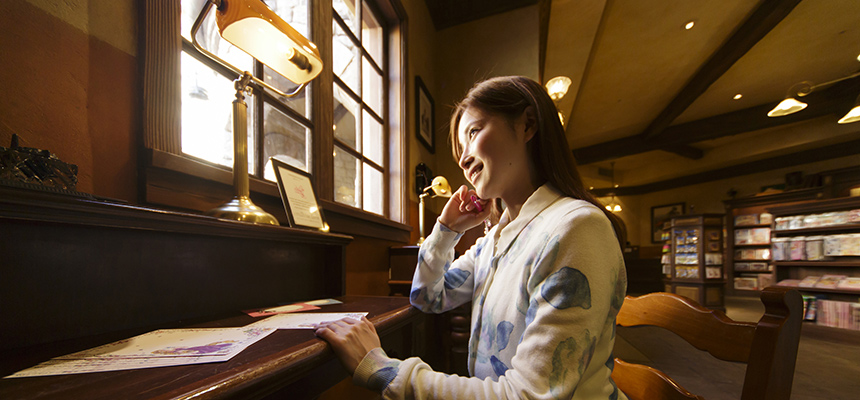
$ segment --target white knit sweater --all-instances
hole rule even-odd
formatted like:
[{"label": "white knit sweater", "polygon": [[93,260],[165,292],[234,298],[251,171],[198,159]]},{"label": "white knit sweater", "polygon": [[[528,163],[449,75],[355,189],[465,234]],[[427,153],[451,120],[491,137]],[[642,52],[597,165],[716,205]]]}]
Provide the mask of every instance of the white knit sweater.
[{"label": "white knit sweater", "polygon": [[512,222],[504,212],[501,222],[457,260],[453,260],[455,246],[461,235],[438,223],[421,247],[411,294],[411,304],[425,312],[442,313],[471,301],[472,313],[468,368],[472,377],[461,377],[435,372],[417,357],[402,361],[388,358],[381,348],[374,349],[361,362],[354,374],[356,384],[381,391],[385,399],[626,399],[610,378],[613,365],[612,352],[615,334],[615,317],[621,306],[626,289],[626,275],[622,255],[611,225],[601,210],[587,202],[563,196],[550,185],[543,185],[531,195]]}]

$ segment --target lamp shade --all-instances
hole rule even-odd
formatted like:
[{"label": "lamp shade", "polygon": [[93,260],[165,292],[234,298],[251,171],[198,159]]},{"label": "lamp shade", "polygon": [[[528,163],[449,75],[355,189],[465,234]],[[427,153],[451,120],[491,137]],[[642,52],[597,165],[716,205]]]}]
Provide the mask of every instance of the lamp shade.
[{"label": "lamp shade", "polygon": [[788,97],[782,101],[772,110],[767,113],[768,117],[776,117],[783,116],[795,113],[800,111],[806,108],[807,104],[799,101],[792,97]]},{"label": "lamp shade", "polygon": [[548,93],[552,99],[556,101],[561,99],[567,92],[572,82],[571,79],[565,76],[559,76],[549,80],[546,85]]},{"label": "lamp shade", "polygon": [[844,124],[856,122],[860,121],[860,104],[853,107],[847,114],[837,121],[840,124]]},{"label": "lamp shade", "polygon": [[451,197],[452,193],[451,188],[446,178],[442,176],[436,176],[432,181],[431,185],[427,188],[425,188],[425,191],[431,188],[435,195],[436,196],[447,197]]},{"label": "lamp shade", "polygon": [[316,46],[293,28],[259,0],[223,0],[216,15],[216,22],[221,36],[226,40],[293,82],[299,84],[309,82],[321,72],[323,66],[320,54]]}]

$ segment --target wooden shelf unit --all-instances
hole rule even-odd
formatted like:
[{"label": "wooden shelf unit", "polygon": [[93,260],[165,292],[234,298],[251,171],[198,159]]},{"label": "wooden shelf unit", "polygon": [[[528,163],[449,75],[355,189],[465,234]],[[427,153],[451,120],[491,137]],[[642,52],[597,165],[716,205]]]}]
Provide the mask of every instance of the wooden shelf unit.
[{"label": "wooden shelf unit", "polygon": [[[856,277],[860,277],[860,256],[834,256],[824,260],[803,260],[777,261],[773,263],[776,282],[788,279],[802,279],[808,276],[820,276],[829,274]],[[838,211],[846,211],[860,208],[860,197],[849,197],[809,202],[785,206],[768,207],[768,210],[775,218],[817,214]],[[855,233],[860,234],[860,224],[856,223],[796,229],[772,230],[773,237],[790,237]],[[838,288],[796,287],[800,292],[817,293],[827,293],[832,300],[857,301],[860,294],[860,289]]]},{"label": "wooden shelf unit", "polygon": [[665,291],[688,297],[709,308],[724,310],[725,279],[723,247],[723,214],[694,214],[673,217],[669,224],[669,250],[664,269],[668,274],[664,276]]},{"label": "wooden shelf unit", "polygon": [[739,226],[735,226],[735,217],[743,215],[760,215],[767,212],[768,207],[796,204],[830,196],[831,190],[825,187],[799,189],[766,196],[756,196],[733,199],[724,201],[726,209],[725,240],[725,266],[727,278],[727,293],[734,295],[758,297],[760,292],[758,285],[753,288],[735,288],[735,278],[750,277],[761,275],[767,275],[761,281],[766,281],[773,276],[772,265],[765,270],[759,271],[736,270],[737,263],[770,263],[770,260],[735,259],[735,250],[747,248],[758,248],[762,249],[770,247],[770,243],[763,245],[735,245],[735,229],[770,228],[772,224],[763,224],[759,223]]}]

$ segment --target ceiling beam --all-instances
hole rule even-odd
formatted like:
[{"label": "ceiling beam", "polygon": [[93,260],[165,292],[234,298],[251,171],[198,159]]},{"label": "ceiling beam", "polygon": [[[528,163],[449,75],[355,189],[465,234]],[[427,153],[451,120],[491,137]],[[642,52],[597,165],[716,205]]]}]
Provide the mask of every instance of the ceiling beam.
[{"label": "ceiling beam", "polygon": [[653,139],[661,135],[668,126],[680,115],[718,79],[738,60],[766,35],[790,13],[801,0],[764,0],[749,17],[715,53],[704,63],[687,84],[668,105],[650,124],[640,135],[645,140]]},{"label": "ceiling beam", "polygon": [[832,159],[860,154],[860,138],[847,142],[834,144],[817,148],[745,163],[718,169],[636,186],[596,189],[591,192],[596,196],[603,197],[613,193],[617,196],[639,195],[723,179],[731,178],[746,175]]},{"label": "ceiling beam", "polygon": [[547,54],[547,46],[549,33],[549,29],[552,0],[538,0],[539,24],[539,82],[541,83],[545,82],[545,70]]},{"label": "ceiling beam", "polygon": [[667,150],[673,146],[685,145],[783,125],[795,123],[831,114],[843,114],[849,110],[860,89],[860,77],[843,81],[823,90],[814,92],[800,99],[810,105],[802,111],[787,116],[772,118],[766,115],[778,102],[770,103],[669,127],[659,137],[646,141],[640,136],[632,136],[572,150],[579,165],[588,164],[656,150]]}]

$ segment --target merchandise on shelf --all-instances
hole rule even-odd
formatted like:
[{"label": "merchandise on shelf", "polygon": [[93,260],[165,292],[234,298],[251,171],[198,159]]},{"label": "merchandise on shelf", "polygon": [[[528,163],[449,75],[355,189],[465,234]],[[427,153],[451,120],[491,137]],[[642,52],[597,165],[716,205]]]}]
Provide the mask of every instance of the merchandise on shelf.
[{"label": "merchandise on shelf", "polygon": [[860,223],[860,208],[847,211],[839,211],[815,214],[800,215],[781,217],[776,218],[774,227],[776,231],[813,228],[835,226],[857,223]]}]

